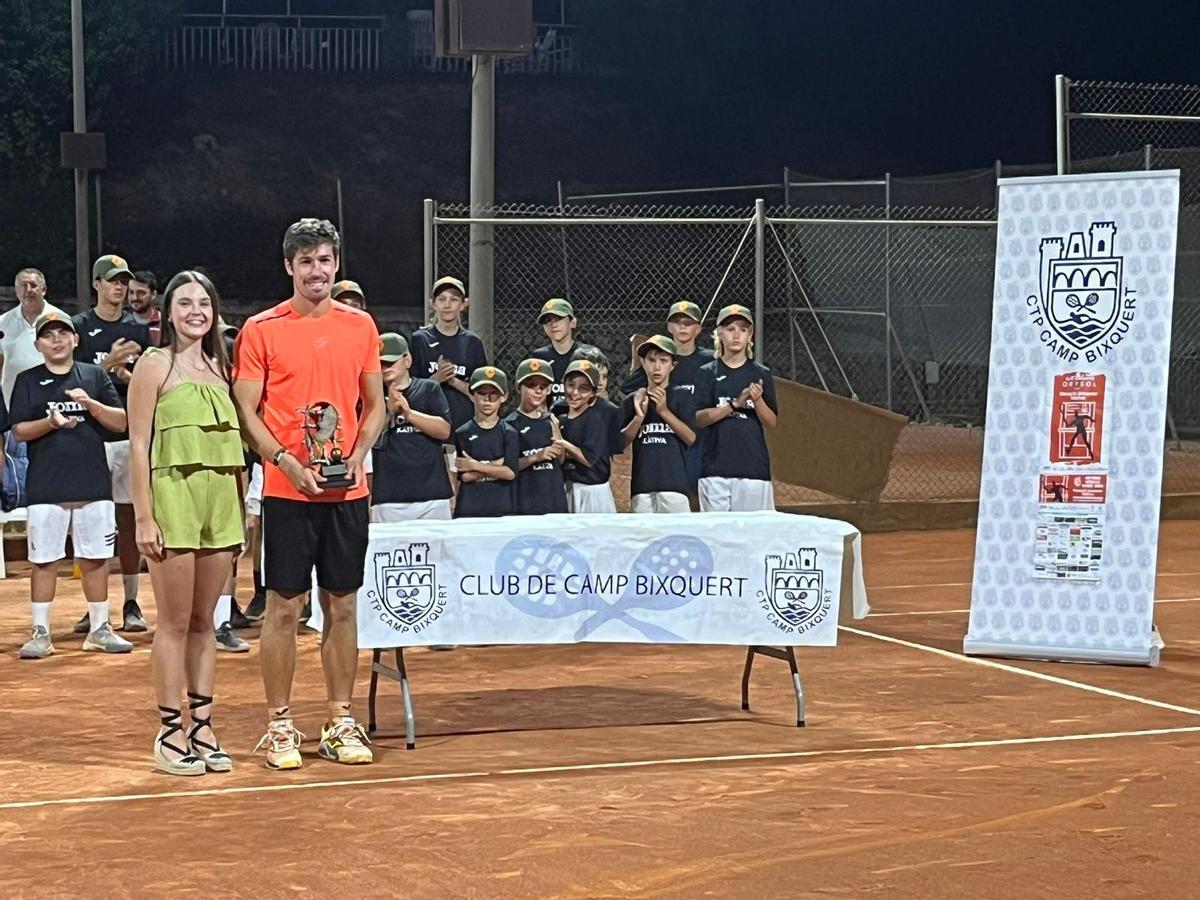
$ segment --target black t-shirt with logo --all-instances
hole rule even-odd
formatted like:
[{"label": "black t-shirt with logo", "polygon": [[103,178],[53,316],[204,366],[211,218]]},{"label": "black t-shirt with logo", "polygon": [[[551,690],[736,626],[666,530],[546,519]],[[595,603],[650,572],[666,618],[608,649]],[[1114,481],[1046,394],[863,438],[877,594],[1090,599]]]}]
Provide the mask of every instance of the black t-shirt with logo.
[{"label": "black t-shirt with logo", "polygon": [[[414,503],[451,498],[452,491],[445,465],[441,441],[430,437],[405,420],[403,416],[389,414],[389,422],[373,449],[372,504],[399,503]],[[402,392],[409,406],[413,411],[439,417],[450,423],[450,410],[440,385],[430,379],[414,378]]]},{"label": "black t-shirt with logo", "polygon": [[12,423],[35,421],[47,418],[52,408],[57,408],[62,415],[77,420],[76,427],[56,429],[27,444],[29,465],[26,477],[26,491],[29,505],[112,500],[111,482],[104,445],[106,432],[81,404],[68,398],[66,391],[80,387],[92,398],[107,406],[121,407],[121,401],[108,375],[95,364],[76,362],[68,372],[56,375],[43,364],[18,374],[13,388],[11,418]]},{"label": "black t-shirt with logo", "polygon": [[[714,477],[770,480],[770,462],[763,427],[749,402],[746,408],[734,410],[729,416],[701,430],[703,453],[702,477]],[[753,382],[761,380],[763,388],[762,400],[774,411],[778,411],[773,379],[770,370],[751,360],[736,368],[731,368],[719,359],[701,367],[696,387],[695,407],[700,410],[731,403]]]},{"label": "black t-shirt with logo", "polygon": [[[559,461],[543,461],[518,472],[516,486],[517,511],[522,514],[563,513],[567,512],[563,473]],[[550,413],[544,413],[537,417],[533,417],[515,409],[504,420],[517,432],[521,458],[535,454],[552,443],[553,437]]]},{"label": "black t-shirt with logo", "polygon": [[[415,377],[431,379],[438,370],[438,358],[443,357],[455,363],[455,375],[466,382],[474,370],[488,364],[483,344],[477,335],[466,329],[461,329],[453,335],[444,335],[434,324],[414,330],[408,345],[412,356],[411,374]],[[449,404],[452,428],[456,430],[474,417],[474,408],[470,397],[445,383],[441,387]]]},{"label": "black t-shirt with logo", "polygon": [[[74,354],[77,361],[99,365],[100,361],[110,352],[114,343],[119,339],[136,342],[144,351],[151,346],[148,326],[138,323],[128,311],[118,321],[110,321],[100,318],[94,308],[74,316],[73,320],[79,341]],[[129,385],[110,375],[120,401],[118,405],[125,406]],[[113,432],[103,431],[106,440],[127,440],[127,432]],[[126,366],[131,372],[138,357],[135,356]]]},{"label": "black t-shirt with logo", "polygon": [[[689,493],[690,487],[687,468],[687,446],[662,417],[655,402],[649,399],[646,417],[638,434],[633,441],[631,494],[666,492]],[[667,402],[669,410],[686,425],[695,430],[695,408],[691,392],[684,386],[669,386],[667,390]],[[625,402],[623,412],[624,426],[634,419],[634,396],[629,396]]]},{"label": "black t-shirt with logo", "polygon": [[[692,354],[677,357],[675,367],[671,370],[670,383],[673,387],[685,387],[693,396],[700,368],[716,359],[715,352],[708,348],[697,348]],[[637,390],[648,386],[648,378],[644,369],[639,365],[622,384],[622,393],[631,394]]]},{"label": "black t-shirt with logo", "polygon": [[[456,453],[466,454],[476,461],[489,462],[500,460],[514,472],[518,472],[519,440],[516,430],[502,420],[490,428],[483,428],[473,418],[454,432]],[[474,482],[460,482],[454,517],[482,517],[507,515],[516,512],[515,482],[486,477]]]},{"label": "black t-shirt with logo", "polygon": [[551,364],[553,379],[547,401],[549,407],[557,412],[565,413],[565,390],[564,381],[565,373],[573,355],[580,346],[579,341],[573,341],[570,347],[562,354],[557,351],[552,343],[535,349],[529,353],[530,357],[545,361]]},{"label": "black t-shirt with logo", "polygon": [[575,417],[565,416],[560,417],[560,428],[564,439],[578,447],[591,465],[585,466],[568,457],[564,457],[563,470],[565,480],[587,485],[605,484],[609,481],[613,441],[612,434],[612,418],[606,409],[593,404]]}]

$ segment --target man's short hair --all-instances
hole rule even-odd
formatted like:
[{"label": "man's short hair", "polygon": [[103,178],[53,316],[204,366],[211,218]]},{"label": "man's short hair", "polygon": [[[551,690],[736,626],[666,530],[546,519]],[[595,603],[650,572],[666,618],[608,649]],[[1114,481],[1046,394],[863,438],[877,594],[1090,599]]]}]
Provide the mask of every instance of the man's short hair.
[{"label": "man's short hair", "polygon": [[133,279],[141,283],[148,285],[152,293],[157,293],[158,289],[158,284],[156,276],[152,271],[146,270],[141,270],[133,272]]},{"label": "man's short hair", "polygon": [[340,256],[341,239],[338,231],[330,221],[325,219],[303,218],[287,228],[283,241],[283,250],[284,258],[289,261],[293,260],[296,254],[302,251],[314,249],[324,243],[332,244],[335,255]]},{"label": "man's short hair", "polygon": [[14,278],[14,287],[18,285],[23,275],[36,275],[44,287],[46,284],[46,279],[42,271],[34,267],[25,267],[17,272]]}]

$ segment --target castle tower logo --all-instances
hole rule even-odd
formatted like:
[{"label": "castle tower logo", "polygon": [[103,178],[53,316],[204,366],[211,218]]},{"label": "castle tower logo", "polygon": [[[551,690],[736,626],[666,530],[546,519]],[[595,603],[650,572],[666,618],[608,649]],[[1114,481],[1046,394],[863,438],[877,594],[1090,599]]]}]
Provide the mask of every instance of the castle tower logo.
[{"label": "castle tower logo", "polygon": [[765,563],[765,590],[762,595],[762,606],[772,614],[772,621],[783,630],[790,633],[807,631],[821,621],[829,611],[832,593],[824,587],[822,571],[818,568],[817,551],[811,548],[799,548],[797,552],[781,556],[767,556]]},{"label": "castle tower logo", "polygon": [[1105,355],[1125,337],[1136,312],[1135,291],[1124,289],[1122,257],[1115,255],[1116,223],[1099,221],[1091,223],[1086,236],[1081,232],[1071,233],[1065,240],[1060,237],[1042,238],[1039,250],[1039,295],[1027,298],[1028,314],[1040,329],[1041,340],[1064,361],[1075,362],[1082,358],[1092,363]]},{"label": "castle tower logo", "polygon": [[446,591],[437,584],[435,567],[429,560],[429,545],[425,543],[410,543],[388,552],[375,553],[373,561],[375,589],[367,593],[373,607],[395,630],[402,632],[419,632],[438,618],[445,609]]}]

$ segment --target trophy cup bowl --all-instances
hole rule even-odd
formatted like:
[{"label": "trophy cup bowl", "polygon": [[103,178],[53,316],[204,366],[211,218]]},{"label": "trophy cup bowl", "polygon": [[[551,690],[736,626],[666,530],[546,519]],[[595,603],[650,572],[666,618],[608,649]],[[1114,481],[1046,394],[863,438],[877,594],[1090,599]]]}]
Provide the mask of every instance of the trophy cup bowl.
[{"label": "trophy cup bowl", "polygon": [[340,417],[335,406],[325,401],[319,401],[301,410],[303,417],[302,427],[311,465],[324,479],[320,486],[324,489],[344,489],[353,486],[354,481],[349,477],[343,451],[340,446]]}]

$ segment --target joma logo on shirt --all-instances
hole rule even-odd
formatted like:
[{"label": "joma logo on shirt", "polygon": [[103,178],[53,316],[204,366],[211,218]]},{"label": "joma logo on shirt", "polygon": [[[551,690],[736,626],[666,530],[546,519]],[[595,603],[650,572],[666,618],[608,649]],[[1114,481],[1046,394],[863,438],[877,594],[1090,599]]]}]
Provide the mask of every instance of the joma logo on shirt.
[{"label": "joma logo on shirt", "polygon": [[[717,398],[717,402],[718,406],[725,405],[731,405],[736,398],[723,396]],[[747,413],[738,408],[734,408],[730,417],[748,418]],[[747,398],[743,404],[743,408],[752,410],[755,406],[753,399]]]},{"label": "joma logo on shirt", "polygon": [[[428,365],[428,374],[436,374],[439,368],[438,363],[431,361]],[[454,368],[454,372],[456,376],[463,376],[467,375],[465,366],[460,366],[456,365]]]},{"label": "joma logo on shirt", "polygon": [[[56,411],[64,415],[75,413],[82,413],[86,412],[85,407],[80,403],[76,401],[50,401],[46,404],[48,416],[52,412]],[[77,415],[76,418],[82,421],[85,417]]]}]

